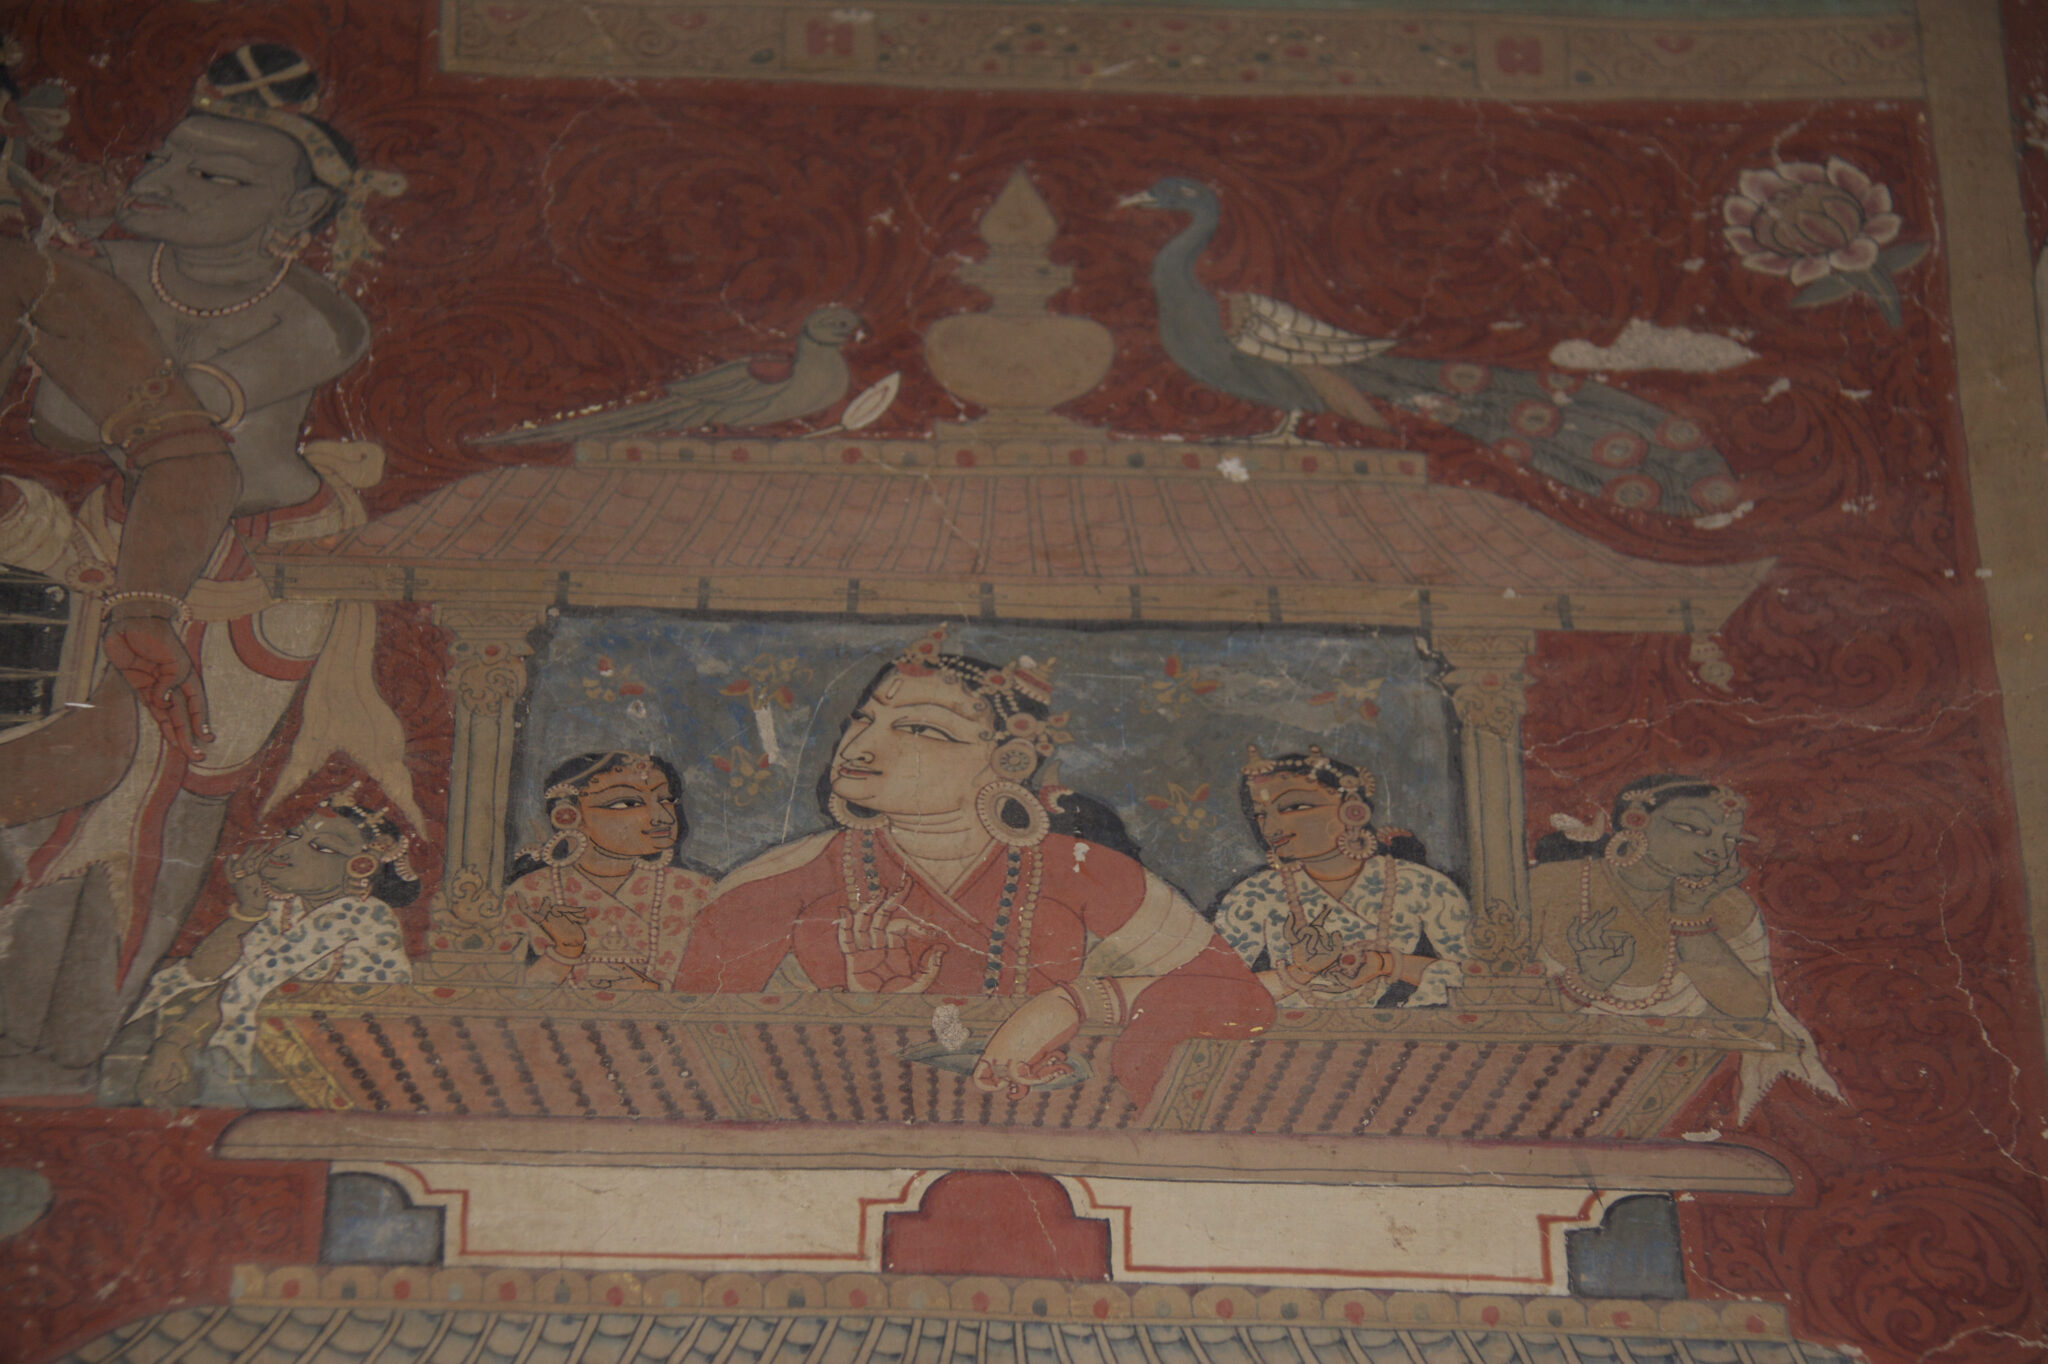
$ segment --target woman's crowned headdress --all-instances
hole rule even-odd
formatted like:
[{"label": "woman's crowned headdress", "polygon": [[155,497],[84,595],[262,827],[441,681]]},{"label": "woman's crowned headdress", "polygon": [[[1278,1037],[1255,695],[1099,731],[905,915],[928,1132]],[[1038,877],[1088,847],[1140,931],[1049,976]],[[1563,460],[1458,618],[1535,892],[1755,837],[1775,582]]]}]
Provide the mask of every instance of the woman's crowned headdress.
[{"label": "woman's crowned headdress", "polygon": [[1058,659],[1035,660],[1027,654],[1000,668],[960,654],[942,652],[948,629],[942,624],[898,654],[889,666],[903,676],[939,675],[946,678],[989,705],[999,740],[1022,739],[1032,744],[1042,757],[1049,757],[1057,745],[1071,740],[1065,729],[1069,716],[1050,712],[1052,689],[1051,675]]}]

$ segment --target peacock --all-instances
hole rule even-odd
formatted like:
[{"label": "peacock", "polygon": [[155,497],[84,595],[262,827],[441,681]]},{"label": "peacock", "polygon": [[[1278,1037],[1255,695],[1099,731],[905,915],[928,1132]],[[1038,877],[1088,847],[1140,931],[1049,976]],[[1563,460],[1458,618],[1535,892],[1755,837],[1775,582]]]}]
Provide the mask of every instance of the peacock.
[{"label": "peacock", "polygon": [[1301,415],[1332,411],[1368,426],[1391,429],[1377,402],[1405,407],[1431,422],[1456,429],[1502,455],[1579,490],[1631,507],[1690,518],[1734,511],[1740,492],[1725,460],[1697,423],[1607,385],[1563,373],[1544,376],[1472,362],[1411,358],[1390,354],[1398,342],[1350,333],[1275,299],[1244,292],[1213,296],[1197,279],[1196,264],[1218,230],[1220,198],[1209,185],[1170,175],[1120,205],[1186,213],[1191,221],[1156,254],[1151,269],[1161,341],[1171,360],[1205,386],[1282,412],[1280,424],[1260,441],[1294,443]]}]

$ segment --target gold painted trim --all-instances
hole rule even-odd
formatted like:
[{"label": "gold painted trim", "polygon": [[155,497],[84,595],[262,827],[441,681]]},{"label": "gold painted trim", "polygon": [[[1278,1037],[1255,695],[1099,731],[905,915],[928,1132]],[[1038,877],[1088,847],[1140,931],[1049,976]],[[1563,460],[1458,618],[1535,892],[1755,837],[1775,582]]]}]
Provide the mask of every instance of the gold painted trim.
[{"label": "gold painted trim", "polygon": [[1567,100],[1708,100],[1920,97],[1923,89],[1919,39],[1909,15],[1689,21],[1434,13],[1214,8],[1192,15],[1162,7],[991,3],[922,4],[898,0],[834,9],[809,0],[658,0],[592,5],[576,0],[441,0],[441,66],[450,73],[533,78],[631,78],[860,84],[901,88],[1321,97],[1401,96]]},{"label": "gold painted trim", "polygon": [[1969,459],[1970,496],[2008,745],[2008,773],[2013,786],[2036,974],[2048,1032],[2048,614],[2048,556],[2042,553],[2040,521],[2048,502],[2048,393],[2044,393],[2041,338],[2034,305],[2033,270],[2021,201],[1997,0],[1919,0],[1929,75],[1929,108],[1944,211],[1943,237],[1951,299],[1949,319],[1959,372],[1958,396]]}]

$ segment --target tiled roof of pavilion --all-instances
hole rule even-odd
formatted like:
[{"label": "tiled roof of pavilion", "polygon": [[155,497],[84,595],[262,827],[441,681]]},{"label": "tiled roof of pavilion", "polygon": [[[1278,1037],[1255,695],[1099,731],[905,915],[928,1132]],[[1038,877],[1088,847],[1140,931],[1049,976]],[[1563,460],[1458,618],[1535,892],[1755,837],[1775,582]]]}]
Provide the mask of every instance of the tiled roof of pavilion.
[{"label": "tiled roof of pavilion", "polygon": [[[437,601],[487,588],[499,601],[523,592],[565,604],[721,605],[733,580],[745,581],[756,606],[772,610],[779,580],[798,610],[821,590],[835,609],[854,597],[873,610],[895,590],[979,588],[983,602],[1111,589],[1115,600],[1077,614],[1128,616],[1139,589],[1158,597],[1147,614],[1170,618],[1176,590],[1248,592],[1244,610],[1261,620],[1276,590],[1289,594],[1289,617],[1397,622],[1424,591],[1485,602],[1537,599],[1495,611],[1533,624],[1585,628],[1683,628],[1677,616],[1698,614],[1691,628],[1711,628],[1764,577],[1769,562],[1684,566],[1628,557],[1495,494],[1426,483],[1419,458],[1355,460],[1356,473],[1304,455],[1237,482],[1215,473],[1220,448],[1135,444],[1111,467],[1076,468],[1044,459],[1006,465],[992,452],[934,447],[792,442],[782,447],[726,441],[694,443],[690,453],[556,467],[513,467],[467,477],[327,545],[296,545],[268,562],[287,566],[287,581],[325,586],[369,596],[368,584]],[[1338,589],[1324,608],[1300,594]],[[1603,601],[1620,614],[1601,619]]]}]

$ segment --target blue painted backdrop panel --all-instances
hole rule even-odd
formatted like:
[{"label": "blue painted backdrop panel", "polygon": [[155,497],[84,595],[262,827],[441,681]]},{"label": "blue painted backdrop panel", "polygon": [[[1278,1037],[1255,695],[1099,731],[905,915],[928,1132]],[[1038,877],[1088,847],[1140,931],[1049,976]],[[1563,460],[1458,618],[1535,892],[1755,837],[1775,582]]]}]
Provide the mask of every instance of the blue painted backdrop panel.
[{"label": "blue painted backdrop panel", "polygon": [[[1412,636],[1401,632],[1322,634],[1284,630],[1131,627],[1108,631],[1010,625],[955,625],[947,648],[1004,663],[1022,655],[1056,658],[1054,708],[1067,713],[1073,741],[1059,755],[1059,780],[1115,807],[1142,848],[1145,862],[1203,904],[1261,859],[1238,806],[1235,783],[1249,742],[1272,754],[1320,744],[1325,752],[1367,765],[1379,779],[1378,820],[1413,830],[1427,841],[1432,863],[1462,878],[1467,857],[1448,703]],[[841,621],[717,621],[655,612],[563,615],[535,655],[510,801],[515,845],[538,836],[539,797],[547,770],[576,753],[613,748],[654,749],[683,771],[691,858],[723,872],[772,845],[825,826],[815,790],[855,696],[877,670],[928,626]]]}]

